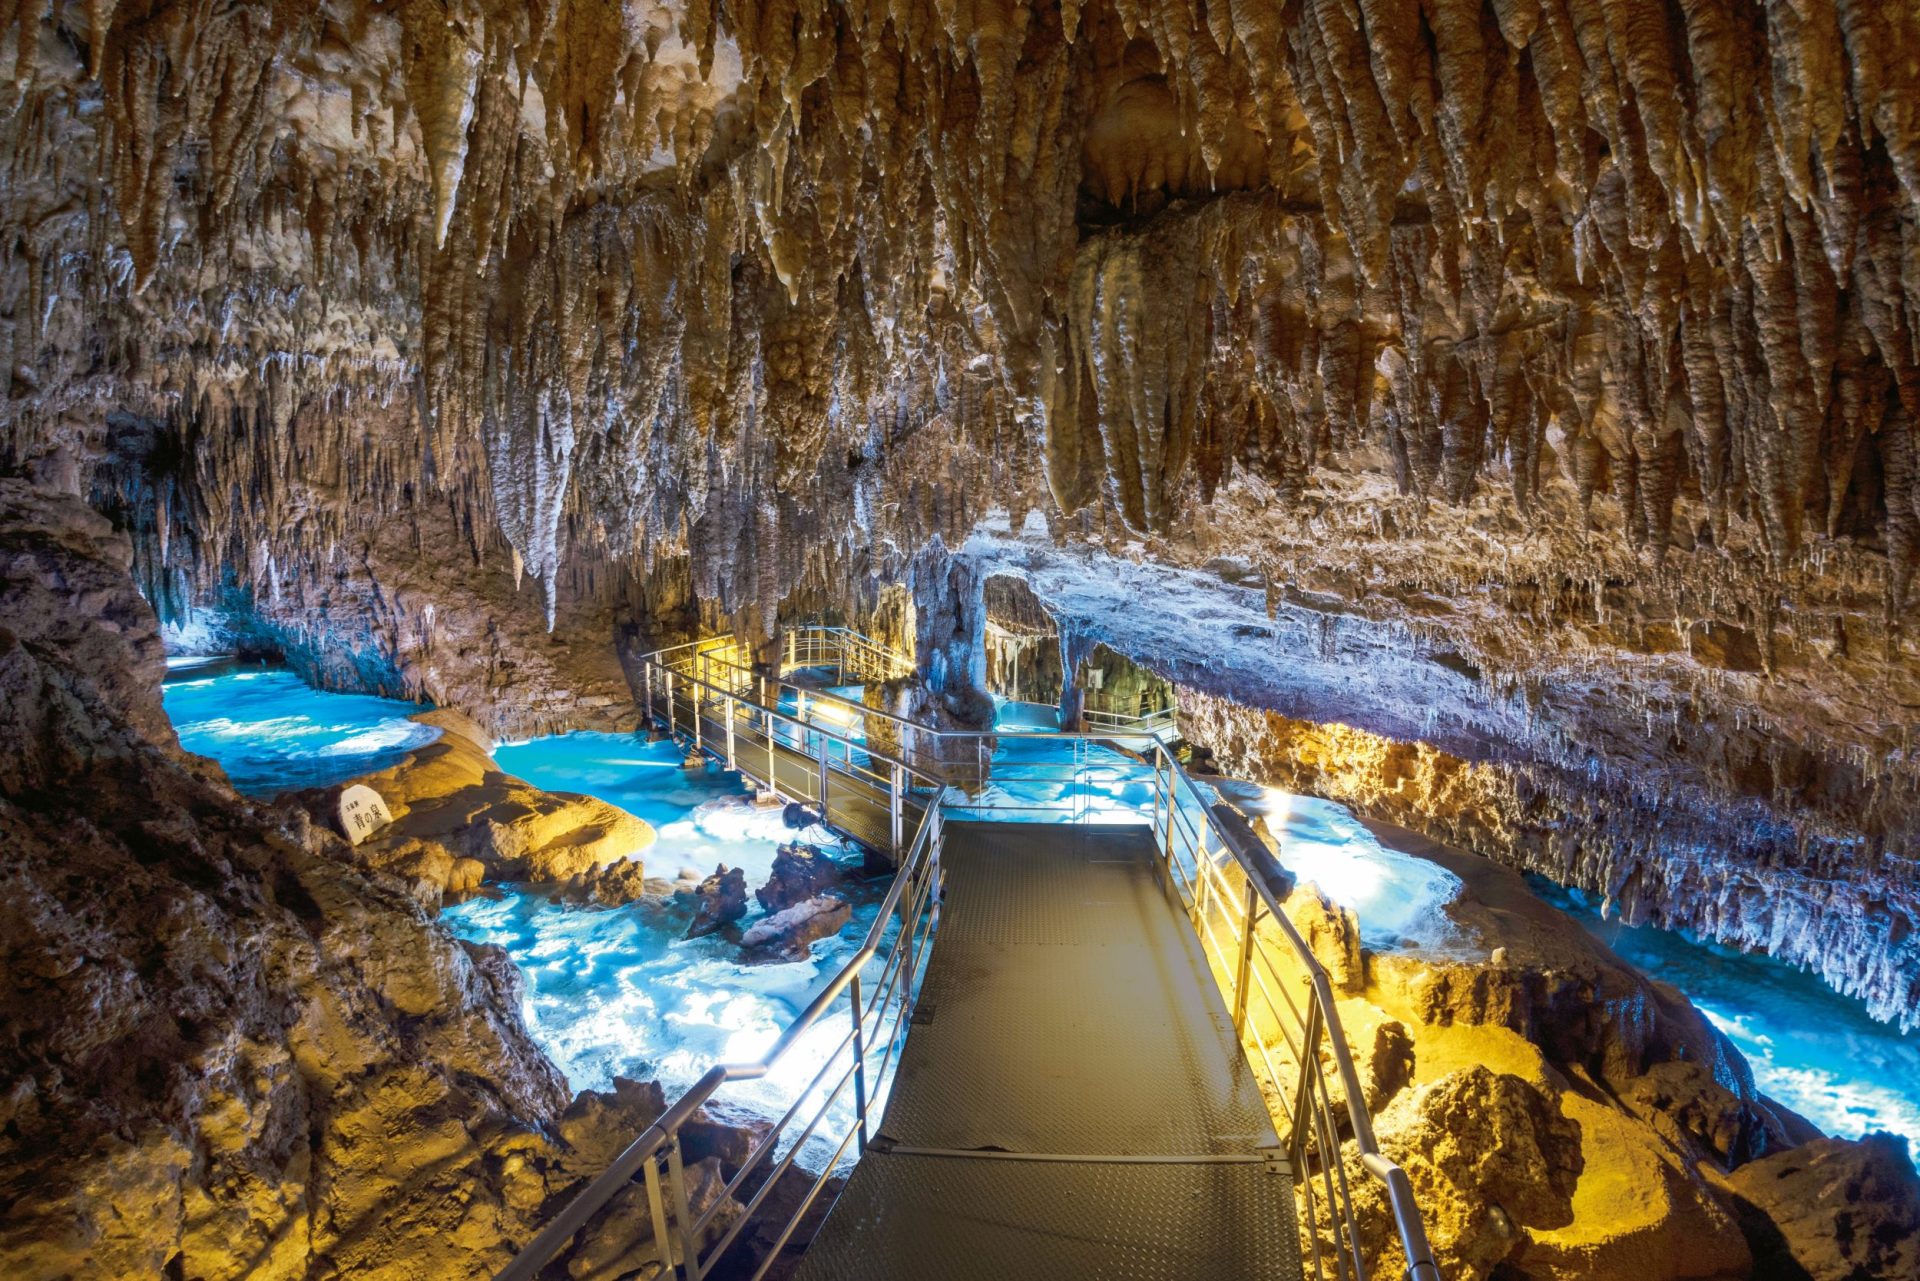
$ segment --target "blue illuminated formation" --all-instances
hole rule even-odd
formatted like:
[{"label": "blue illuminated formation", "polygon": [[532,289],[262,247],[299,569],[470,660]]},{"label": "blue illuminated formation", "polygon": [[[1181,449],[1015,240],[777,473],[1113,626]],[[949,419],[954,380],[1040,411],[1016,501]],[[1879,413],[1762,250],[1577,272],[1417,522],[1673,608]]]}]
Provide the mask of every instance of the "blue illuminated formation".
[{"label": "blue illuminated formation", "polygon": [[1750,1061],[1758,1088],[1834,1134],[1854,1138],[1872,1130],[1890,1130],[1920,1142],[1920,1037],[1873,1019],[1858,1001],[1839,995],[1813,975],[1772,957],[1698,940],[1680,932],[1603,920],[1592,897],[1531,875],[1528,883],[1545,899],[1569,913],[1629,963],[1680,990]]},{"label": "blue illuminated formation", "polygon": [[291,790],[329,785],[397,764],[409,750],[435,740],[439,731],[407,719],[424,709],[419,705],[387,698],[315,691],[288,670],[255,668],[207,678],[170,681],[163,689],[164,705],[185,749],[219,762],[238,792],[265,797]]}]

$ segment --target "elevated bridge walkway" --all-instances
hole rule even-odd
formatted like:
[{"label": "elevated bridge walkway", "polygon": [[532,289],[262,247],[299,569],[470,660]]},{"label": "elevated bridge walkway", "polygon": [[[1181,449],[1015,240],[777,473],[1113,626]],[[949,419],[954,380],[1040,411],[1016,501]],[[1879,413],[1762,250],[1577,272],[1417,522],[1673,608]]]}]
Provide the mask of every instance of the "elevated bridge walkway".
[{"label": "elevated bridge walkway", "polygon": [[[830,825],[895,859],[897,871],[864,944],[757,1063],[718,1065],[561,1209],[499,1278],[509,1281],[564,1274],[549,1263],[617,1194],[644,1187],[656,1260],[671,1277],[1034,1281],[1368,1277],[1351,1184],[1379,1180],[1411,1281],[1439,1281],[1406,1175],[1379,1154],[1326,974],[1280,909],[1286,876],[1244,824],[1152,737],[1121,744],[1077,734],[944,734],[863,708],[858,725],[806,716],[807,688],[745,661],[743,648],[722,637],[642,659],[647,719],[758,786],[818,809]],[[728,1173],[724,1195],[694,1199],[683,1156],[683,1132],[731,1083],[797,1074],[791,1108]],[[1093,787],[1141,799],[1130,808],[1087,804]]]}]

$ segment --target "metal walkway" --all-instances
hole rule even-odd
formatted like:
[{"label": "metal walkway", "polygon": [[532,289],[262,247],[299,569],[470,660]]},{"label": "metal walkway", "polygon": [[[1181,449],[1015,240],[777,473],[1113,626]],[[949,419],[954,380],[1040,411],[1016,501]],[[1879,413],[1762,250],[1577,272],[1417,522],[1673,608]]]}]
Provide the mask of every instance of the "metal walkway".
[{"label": "metal walkway", "polygon": [[[632,1244],[677,1280],[763,1279],[802,1246],[801,1281],[968,1278],[1145,1281],[1218,1277],[1366,1281],[1373,1272],[1349,1183],[1364,1178],[1379,1187],[1400,1258],[1382,1257],[1411,1281],[1440,1281],[1407,1174],[1379,1152],[1328,976],[1281,908],[1291,882],[1253,832],[1152,735],[1095,772],[1134,789],[1137,826],[1094,826],[1084,794],[1097,735],[940,731],[789,682],[732,637],[712,637],[641,658],[643,717],[749,782],[817,808],[831,825],[894,858],[897,870],[863,942],[757,1061],[716,1065],[629,1144],[603,1173],[558,1205],[497,1281],[561,1276],[556,1257],[617,1198],[643,1191],[648,1220]],[[707,1104],[779,1070],[793,1099],[709,1197],[694,1197],[682,1141]],[[837,677],[898,658],[871,654],[839,629],[817,629],[777,667],[831,667]]]},{"label": "metal walkway", "polygon": [[883,1119],[803,1260],[801,1280],[970,1278],[1267,1279],[1300,1276],[1292,1180],[1264,1101],[1194,932],[1175,902],[1147,828],[954,822],[948,826],[942,854],[946,889],[939,932]]}]

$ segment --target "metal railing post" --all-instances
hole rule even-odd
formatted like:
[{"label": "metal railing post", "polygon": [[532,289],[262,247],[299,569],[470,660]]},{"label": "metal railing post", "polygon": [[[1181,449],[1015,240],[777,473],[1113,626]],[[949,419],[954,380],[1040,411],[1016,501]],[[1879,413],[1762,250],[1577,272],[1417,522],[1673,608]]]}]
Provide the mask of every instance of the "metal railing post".
[{"label": "metal railing post", "polygon": [[674,696],[674,681],[671,669],[665,669],[664,673],[668,714],[667,718],[670,738],[677,738],[677,729],[675,717]]},{"label": "metal railing post", "polygon": [[896,865],[903,855],[904,823],[904,794],[906,783],[904,766],[896,763],[891,767],[889,797],[891,845]]},{"label": "metal railing post", "polygon": [[680,1140],[677,1132],[671,1139],[667,1149],[669,1190],[673,1198],[673,1212],[677,1220],[677,1231],[681,1246],[682,1266],[679,1275],[684,1275],[688,1281],[699,1281],[702,1274],[698,1256],[698,1241],[694,1231],[694,1222],[690,1207]]},{"label": "metal railing post", "polygon": [[730,694],[724,699],[725,731],[725,767],[729,773],[737,770],[735,751],[735,698]]},{"label": "metal railing post", "polygon": [[[1307,1021],[1301,1043],[1300,1079],[1297,1086],[1293,1111],[1290,1116],[1291,1132],[1288,1138],[1289,1157],[1292,1168],[1297,1171],[1305,1171],[1303,1157],[1307,1140],[1311,1136],[1311,1128],[1305,1124],[1307,1109],[1311,1105],[1312,1093],[1318,1066],[1317,1060],[1321,1013],[1317,999],[1310,999]],[[1322,1154],[1325,1159],[1337,1159],[1337,1155]]]},{"label": "metal railing post", "polygon": [[651,729],[653,687],[652,676],[653,666],[651,662],[643,662],[642,666],[643,682],[643,705],[642,727],[646,729]]},{"label": "metal railing post", "polygon": [[822,821],[827,821],[828,813],[828,802],[829,756],[831,741],[824,733],[818,736],[819,745],[818,762],[819,796]]},{"label": "metal railing post", "polygon": [[1235,993],[1234,1024],[1237,1035],[1244,1037],[1253,950],[1254,949],[1258,896],[1250,875],[1247,880],[1245,912]]},{"label": "metal railing post", "polygon": [[667,1274],[672,1274],[675,1266],[672,1255],[672,1241],[661,1184],[659,1161],[657,1155],[647,1157],[644,1168],[645,1184],[654,1232],[655,1244],[663,1268]]},{"label": "metal railing post", "polygon": [[866,1149],[868,1133],[867,1120],[867,1094],[861,989],[860,977],[856,973],[849,986],[851,1012],[853,1020],[852,1037],[853,1067],[857,1126],[856,1153],[863,1155]]}]

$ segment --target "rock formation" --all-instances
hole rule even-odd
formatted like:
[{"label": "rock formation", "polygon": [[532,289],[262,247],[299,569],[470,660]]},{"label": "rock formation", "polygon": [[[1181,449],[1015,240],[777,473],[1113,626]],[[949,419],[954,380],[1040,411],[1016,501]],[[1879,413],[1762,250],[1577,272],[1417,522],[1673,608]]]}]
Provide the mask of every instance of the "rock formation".
[{"label": "rock formation", "polygon": [[820,894],[769,914],[749,926],[741,935],[740,943],[752,959],[770,961],[793,961],[807,959],[812,943],[837,935],[851,920],[851,907],[845,898],[830,894]]},{"label": "rock formation", "polygon": [[[1758,1092],[1739,1053],[1678,992],[1642,977],[1527,891],[1515,873],[1384,827],[1382,839],[1442,863],[1462,878],[1465,888],[1444,910],[1464,931],[1464,942],[1445,953],[1366,953],[1310,883],[1297,886],[1284,906],[1333,978],[1381,1148],[1410,1174],[1444,1277],[1480,1280],[1505,1274],[1539,1279],[1773,1277],[1781,1258],[1872,1260],[1875,1267],[1905,1260],[1920,1207],[1902,1145],[1890,1139],[1857,1143],[1817,1138],[1811,1125]],[[1403,1267],[1379,1186],[1363,1175],[1350,1142],[1346,1154],[1374,1275],[1394,1275]],[[1857,1242],[1822,1251],[1820,1240]]]},{"label": "rock formation", "polygon": [[716,933],[735,925],[748,911],[748,902],[744,871],[739,868],[728,869],[721,864],[691,892],[695,912],[684,937],[697,938]]},{"label": "rock formation", "polygon": [[354,871],[344,842],[311,825],[302,812],[245,802],[179,752],[159,704],[161,654],[153,614],[134,592],[129,543],[75,500],[45,497],[17,480],[0,480],[0,677],[7,711],[0,732],[0,825],[7,834],[0,930],[7,975],[6,1042],[0,1271],[11,1277],[188,1275],[214,1277],[372,1271],[399,1253],[440,1276],[485,1276],[546,1192],[539,1177],[516,1174],[517,1153],[550,1148],[538,1132],[567,1106],[567,1087],[519,1022],[517,973],[499,950],[462,945],[430,926],[397,884]]},{"label": "rock formation", "polygon": [[[491,757],[492,742],[466,716],[438,709],[414,718],[441,729],[440,739],[410,753],[401,763],[355,781],[380,793],[392,813],[391,824],[353,849],[356,861],[414,880],[425,903],[436,906],[443,892],[473,889],[483,879],[564,883],[631,862],[637,872],[641,854],[656,838],[651,826],[623,810],[593,796],[545,791],[503,772]],[[323,822],[339,787],[301,798]]]},{"label": "rock formation", "polygon": [[1762,1275],[1803,1276],[1818,1281],[1863,1277],[1896,1277],[1920,1273],[1920,1185],[1906,1141],[1879,1133],[1857,1143],[1822,1138],[1736,1169],[1728,1181],[1754,1241],[1756,1271]]}]

